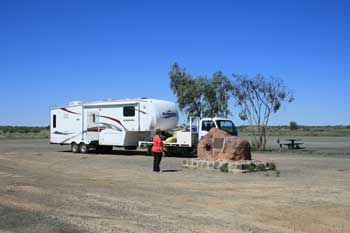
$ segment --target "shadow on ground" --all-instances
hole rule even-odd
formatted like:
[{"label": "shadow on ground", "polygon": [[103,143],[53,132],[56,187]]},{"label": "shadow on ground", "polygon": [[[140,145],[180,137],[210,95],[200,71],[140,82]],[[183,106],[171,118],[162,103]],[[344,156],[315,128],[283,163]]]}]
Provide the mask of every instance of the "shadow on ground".
[{"label": "shadow on ground", "polygon": [[[88,154],[102,155],[106,154],[110,155],[125,156],[141,156],[139,155],[146,156],[152,156],[147,151],[131,150],[114,150],[110,152],[103,152],[105,153],[99,152],[99,153],[95,151],[91,150]],[[191,153],[177,152],[170,152],[172,153],[167,153],[166,157],[170,157],[187,158],[193,158],[197,157],[197,156]],[[70,153],[74,154],[69,150],[63,150],[58,152],[66,153]]]},{"label": "shadow on ground", "polygon": [[178,172],[183,170],[169,169],[167,170],[163,170],[160,172]]}]

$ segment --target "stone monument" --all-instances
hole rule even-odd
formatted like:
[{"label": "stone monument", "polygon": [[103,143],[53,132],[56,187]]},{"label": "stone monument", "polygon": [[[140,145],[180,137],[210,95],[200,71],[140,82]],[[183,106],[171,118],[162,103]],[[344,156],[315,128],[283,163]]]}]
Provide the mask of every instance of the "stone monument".
[{"label": "stone monument", "polygon": [[223,130],[217,128],[213,128],[199,141],[197,149],[197,155],[198,159],[203,160],[230,160],[234,161],[243,160],[251,160],[251,148],[249,142],[240,138],[239,136],[233,136]]}]

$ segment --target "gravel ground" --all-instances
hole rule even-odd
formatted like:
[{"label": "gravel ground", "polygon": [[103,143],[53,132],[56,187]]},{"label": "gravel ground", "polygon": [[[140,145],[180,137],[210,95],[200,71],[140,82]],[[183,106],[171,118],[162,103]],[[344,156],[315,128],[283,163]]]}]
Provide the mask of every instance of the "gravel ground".
[{"label": "gravel ground", "polygon": [[325,153],[321,156],[305,154],[285,153],[253,153],[253,159],[274,161],[280,173],[274,171],[235,175],[210,171],[186,169],[181,167],[182,158],[168,157],[163,160],[161,166],[163,173],[152,173],[152,158],[141,152],[115,151],[111,154],[71,154],[65,146],[49,145],[46,140],[0,140],[0,232],[45,232],[62,233],[95,232],[253,232],[350,232],[350,155],[350,138],[326,138],[319,141],[309,139],[316,149],[318,143],[328,150],[338,142],[341,156]]}]

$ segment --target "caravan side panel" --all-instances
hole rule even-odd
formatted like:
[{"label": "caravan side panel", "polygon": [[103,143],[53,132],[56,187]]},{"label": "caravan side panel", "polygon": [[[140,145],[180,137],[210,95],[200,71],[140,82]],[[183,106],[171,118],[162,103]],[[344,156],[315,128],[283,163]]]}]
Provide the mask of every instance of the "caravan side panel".
[{"label": "caravan side panel", "polygon": [[[126,127],[124,123],[122,118],[123,112],[123,106],[119,106],[113,105],[115,106],[101,106],[95,109],[98,111],[98,141],[99,145],[124,146],[124,142]],[[89,108],[85,108],[85,112],[93,111],[93,109]],[[89,128],[87,128],[87,133],[89,133]]]},{"label": "caravan side panel", "polygon": [[[99,122],[98,132],[99,130],[98,140],[100,145],[127,146],[138,146],[138,141],[147,139],[150,135],[149,131],[138,131],[141,127],[140,124],[139,103],[131,103],[129,104],[121,105],[105,106],[98,108],[99,116],[98,118]],[[87,109],[84,110],[87,112]]]},{"label": "caravan side panel", "polygon": [[82,113],[82,105],[77,106],[65,107],[51,110],[50,115],[50,142],[57,144],[70,144],[73,142],[80,143],[82,139],[83,126]]}]

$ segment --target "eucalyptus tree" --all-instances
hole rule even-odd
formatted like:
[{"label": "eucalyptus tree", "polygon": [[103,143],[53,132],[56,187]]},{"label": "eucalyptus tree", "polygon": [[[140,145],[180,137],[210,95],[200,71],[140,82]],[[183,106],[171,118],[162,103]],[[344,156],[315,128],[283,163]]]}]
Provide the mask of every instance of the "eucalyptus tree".
[{"label": "eucalyptus tree", "polygon": [[231,85],[229,79],[219,71],[213,74],[212,78],[208,78],[205,76],[199,76],[195,78],[184,69],[180,67],[177,63],[173,64],[169,73],[170,81],[170,88],[176,96],[179,109],[185,113],[189,118],[190,116],[197,117],[210,117],[219,116],[226,117],[230,114],[228,104],[230,96]]},{"label": "eucalyptus tree", "polygon": [[232,87],[231,92],[236,104],[240,109],[239,116],[241,120],[246,121],[254,128],[254,139],[256,143],[257,149],[264,150],[266,149],[266,139],[267,127],[272,113],[273,114],[280,110],[281,106],[287,103],[294,101],[294,95],[286,88],[282,79],[272,77],[270,78],[266,78],[261,74],[251,77],[244,75],[233,74],[233,79],[231,83]]}]

